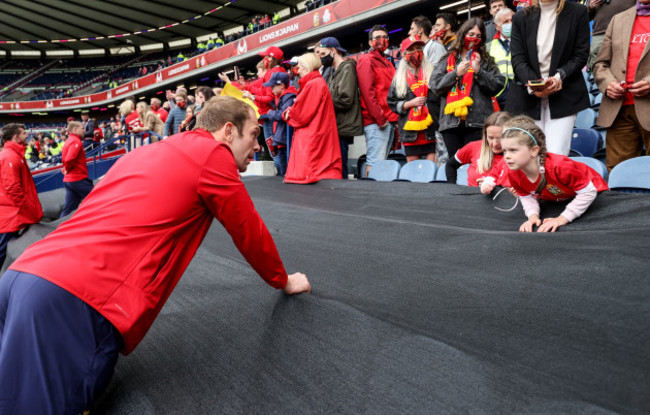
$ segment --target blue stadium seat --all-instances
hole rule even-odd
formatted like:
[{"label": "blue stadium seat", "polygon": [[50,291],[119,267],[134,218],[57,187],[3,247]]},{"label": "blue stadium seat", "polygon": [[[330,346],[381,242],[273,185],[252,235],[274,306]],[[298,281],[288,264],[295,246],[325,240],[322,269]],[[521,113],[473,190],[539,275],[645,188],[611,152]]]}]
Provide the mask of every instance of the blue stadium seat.
[{"label": "blue stadium seat", "polygon": [[390,181],[397,180],[400,169],[400,165],[398,161],[392,160],[382,160],[373,165],[370,170],[368,178],[373,180],[380,181]]},{"label": "blue stadium seat", "polygon": [[650,193],[650,156],[642,156],[627,160],[615,166],[612,170],[609,177],[609,185],[610,189],[630,193]]},{"label": "blue stadium seat", "polygon": [[586,129],[590,129],[595,125],[596,119],[596,113],[592,108],[588,108],[583,110],[578,113],[575,124],[575,128]]},{"label": "blue stadium seat", "polygon": [[601,138],[600,134],[596,130],[590,129],[583,129],[575,128],[572,134],[571,149],[575,150],[585,157],[590,157],[600,148]]},{"label": "blue stadium seat", "polygon": [[[457,179],[456,184],[466,186],[468,185],[468,172],[469,164],[466,164],[457,169]],[[438,182],[447,182],[446,169],[446,164],[444,164],[439,167],[435,181]]]},{"label": "blue stadium seat", "polygon": [[598,160],[594,158],[588,157],[571,157],[572,160],[577,161],[583,163],[587,165],[593,169],[603,177],[603,179],[607,180],[608,172],[605,164]]},{"label": "blue stadium seat", "polygon": [[601,93],[596,94],[598,95],[593,96],[593,99],[591,103],[592,108],[599,108],[602,102],[603,94]]},{"label": "blue stadium seat", "polygon": [[435,163],[429,160],[415,160],[408,163],[402,167],[399,173],[399,179],[412,182],[427,183],[434,182],[437,171],[437,167]]}]

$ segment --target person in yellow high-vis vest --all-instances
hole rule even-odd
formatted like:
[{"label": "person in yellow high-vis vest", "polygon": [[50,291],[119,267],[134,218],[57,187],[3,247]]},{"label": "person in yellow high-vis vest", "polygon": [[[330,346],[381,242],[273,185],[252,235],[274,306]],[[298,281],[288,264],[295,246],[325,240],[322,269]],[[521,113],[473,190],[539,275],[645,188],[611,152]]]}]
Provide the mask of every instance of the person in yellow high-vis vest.
[{"label": "person in yellow high-vis vest", "polygon": [[501,74],[505,77],[505,81],[503,89],[496,95],[497,101],[501,109],[504,109],[510,85],[514,78],[514,73],[511,62],[510,40],[511,36],[513,11],[508,8],[504,8],[497,13],[494,18],[495,25],[497,32],[493,40],[488,40],[487,47],[487,51],[494,59]]}]

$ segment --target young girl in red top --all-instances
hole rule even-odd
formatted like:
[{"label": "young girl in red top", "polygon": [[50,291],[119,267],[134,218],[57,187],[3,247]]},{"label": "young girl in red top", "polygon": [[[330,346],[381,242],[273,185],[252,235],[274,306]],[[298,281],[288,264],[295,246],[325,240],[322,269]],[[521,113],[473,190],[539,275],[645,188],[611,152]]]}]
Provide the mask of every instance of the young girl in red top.
[{"label": "young girl in red top", "polygon": [[[492,170],[498,166],[503,158],[503,152],[500,142],[504,124],[511,119],[511,115],[507,112],[495,112],[486,118],[482,135],[482,140],[478,141],[473,141],[461,148],[454,156],[450,158],[446,165],[446,170],[447,182],[455,184],[457,180],[457,169],[465,164],[470,164],[468,171],[468,186],[479,186],[484,177],[488,176]],[[499,177],[499,174],[494,174],[494,177]],[[504,184],[500,182],[496,184]]]},{"label": "young girl in red top", "polygon": [[[528,220],[521,225],[520,232],[532,232],[536,225],[538,232],[555,232],[558,227],[566,225],[583,214],[595,199],[598,193],[608,189],[607,184],[598,173],[586,165],[572,160],[567,157],[547,152],[544,133],[529,116],[518,116],[505,123],[501,143],[504,153],[504,161],[509,168],[508,179],[518,194]],[[572,200],[558,217],[541,220],[538,199],[557,201]],[[480,190],[488,195],[495,186],[493,178],[484,180]]]}]

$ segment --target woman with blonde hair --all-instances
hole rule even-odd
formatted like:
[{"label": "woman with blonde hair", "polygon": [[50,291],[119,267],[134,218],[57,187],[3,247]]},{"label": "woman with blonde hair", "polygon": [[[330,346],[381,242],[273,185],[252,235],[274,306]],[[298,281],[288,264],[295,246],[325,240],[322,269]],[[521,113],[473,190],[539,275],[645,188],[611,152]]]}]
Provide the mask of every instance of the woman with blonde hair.
[{"label": "woman with blonde hair", "polygon": [[318,71],[321,65],[320,58],[314,53],[308,53],[299,57],[297,66],[300,77],[300,90],[293,106],[288,108],[283,115],[283,119],[291,126],[295,128],[285,180],[286,183],[312,183],[324,179],[342,179],[341,154],[336,121],[333,103],[328,86]]},{"label": "woman with blonde hair", "polygon": [[436,151],[435,132],[437,126],[434,119],[438,117],[433,105],[437,97],[429,87],[429,82],[433,69],[432,64],[424,57],[423,48],[425,43],[417,36],[411,36],[403,41],[401,45],[402,58],[388,92],[387,102],[391,110],[399,115],[398,123],[399,131],[399,137],[403,145],[408,162],[419,159],[424,155],[428,160],[435,161]]},{"label": "woman with blonde hair", "polygon": [[[144,101],[139,101],[136,106],[136,110],[138,114],[142,126],[136,127],[132,130],[136,132],[145,131],[152,131],[157,134],[163,136],[164,124],[160,118],[151,110],[149,105]],[[151,140],[152,143],[158,141],[158,137],[152,135]]]},{"label": "woman with blonde hair", "polygon": [[133,100],[127,99],[120,105],[119,110],[120,115],[124,118],[124,123],[126,127],[127,132],[131,132],[135,131],[135,128],[142,126],[138,113],[134,109],[135,104]]}]

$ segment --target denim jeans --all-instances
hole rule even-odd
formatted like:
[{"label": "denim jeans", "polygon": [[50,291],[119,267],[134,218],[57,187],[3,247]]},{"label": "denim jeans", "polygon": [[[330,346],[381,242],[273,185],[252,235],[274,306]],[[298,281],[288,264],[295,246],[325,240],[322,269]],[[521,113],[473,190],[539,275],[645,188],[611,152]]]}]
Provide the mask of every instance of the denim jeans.
[{"label": "denim jeans", "polygon": [[370,166],[379,161],[386,159],[394,137],[394,125],[390,123],[387,127],[382,130],[377,124],[371,124],[364,127],[364,132],[366,140],[366,153],[367,165]]},{"label": "denim jeans", "polygon": [[283,177],[286,173],[288,161],[287,152],[287,147],[276,148],[276,154],[273,158],[274,164],[276,168],[278,173],[277,175]]}]

